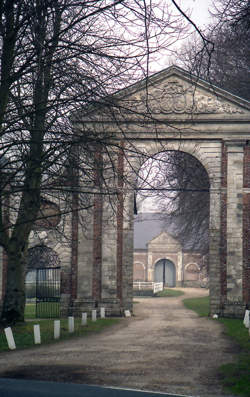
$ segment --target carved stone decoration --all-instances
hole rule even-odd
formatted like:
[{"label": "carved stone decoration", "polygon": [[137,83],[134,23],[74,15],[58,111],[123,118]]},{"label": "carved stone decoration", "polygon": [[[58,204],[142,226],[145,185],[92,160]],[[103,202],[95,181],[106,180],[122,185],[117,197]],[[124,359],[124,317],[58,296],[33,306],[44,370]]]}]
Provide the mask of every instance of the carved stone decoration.
[{"label": "carved stone decoration", "polygon": [[59,223],[61,218],[60,213],[60,209],[57,204],[54,203],[44,199],[42,199],[40,209],[37,216],[37,220],[35,222],[33,228],[35,230],[48,229],[52,229],[56,227]]},{"label": "carved stone decoration", "polygon": [[147,95],[144,93],[139,96],[139,108],[137,105],[137,109],[145,110],[145,105],[152,113],[159,114],[168,114],[172,113],[183,114],[181,113],[194,114],[229,113],[229,114],[238,113],[244,113],[243,110],[227,102],[221,100],[214,95],[210,95],[205,92],[202,92],[197,88],[193,86],[185,87],[179,80],[173,80],[168,82],[161,87],[157,88],[152,88]]},{"label": "carved stone decoration", "polygon": [[199,273],[200,270],[199,269],[197,265],[195,264],[189,264],[186,269],[187,272],[192,273]]}]

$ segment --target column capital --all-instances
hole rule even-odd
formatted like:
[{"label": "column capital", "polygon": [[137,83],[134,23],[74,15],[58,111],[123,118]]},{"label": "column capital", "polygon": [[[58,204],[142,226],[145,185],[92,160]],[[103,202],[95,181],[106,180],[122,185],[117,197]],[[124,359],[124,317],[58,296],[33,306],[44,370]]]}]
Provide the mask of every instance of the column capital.
[{"label": "column capital", "polygon": [[242,148],[247,145],[247,140],[225,140],[224,142],[227,147],[230,148],[234,147],[237,148]]}]

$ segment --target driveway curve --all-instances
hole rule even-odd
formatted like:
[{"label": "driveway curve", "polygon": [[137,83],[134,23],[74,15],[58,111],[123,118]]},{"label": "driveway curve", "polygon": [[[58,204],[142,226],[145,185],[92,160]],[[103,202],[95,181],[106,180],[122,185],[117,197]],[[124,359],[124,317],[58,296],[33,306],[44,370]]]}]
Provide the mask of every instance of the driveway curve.
[{"label": "driveway curve", "polygon": [[0,377],[8,377],[112,386],[204,397],[225,396],[231,397],[231,395],[223,393],[218,376],[218,368],[221,364],[234,361],[239,348],[232,344],[231,340],[224,335],[223,328],[218,322],[203,318],[199,318],[195,313],[184,308],[182,298],[203,296],[207,294],[207,290],[184,288],[185,295],[177,298],[135,298],[138,303],[134,305],[134,317],[122,319],[120,323],[108,328],[101,333],[32,349],[5,353],[0,353]]}]

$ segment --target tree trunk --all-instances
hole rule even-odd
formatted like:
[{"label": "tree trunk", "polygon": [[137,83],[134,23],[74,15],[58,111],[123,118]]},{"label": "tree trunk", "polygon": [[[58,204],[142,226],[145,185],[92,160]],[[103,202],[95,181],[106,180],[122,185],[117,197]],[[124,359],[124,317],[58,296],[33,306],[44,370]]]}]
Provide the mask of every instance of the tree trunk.
[{"label": "tree trunk", "polygon": [[25,270],[26,266],[25,255],[26,249],[20,249],[17,243],[13,242],[12,241],[11,248],[7,253],[8,257],[7,276],[5,292],[4,300],[1,318],[1,322],[5,325],[9,325],[18,322],[24,322],[25,298]]}]

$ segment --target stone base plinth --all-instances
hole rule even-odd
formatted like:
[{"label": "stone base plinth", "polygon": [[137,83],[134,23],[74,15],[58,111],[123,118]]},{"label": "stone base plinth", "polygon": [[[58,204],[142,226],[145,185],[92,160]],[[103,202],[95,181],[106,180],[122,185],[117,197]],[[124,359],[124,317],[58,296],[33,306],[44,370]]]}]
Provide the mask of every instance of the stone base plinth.
[{"label": "stone base plinth", "polygon": [[235,303],[225,303],[223,309],[222,307],[220,315],[223,317],[235,318],[239,318],[243,319],[244,318],[245,308],[246,304],[242,302],[239,302]]},{"label": "stone base plinth", "polygon": [[87,312],[89,317],[89,314],[90,316],[92,310],[97,310],[97,314],[99,317],[100,308],[103,307],[105,308],[105,313],[107,317],[118,316],[122,316],[124,312],[124,308],[120,306],[120,301],[117,299],[102,299],[101,301],[97,301],[90,298],[79,298],[73,302],[72,311],[72,315],[80,317],[82,312]]}]

